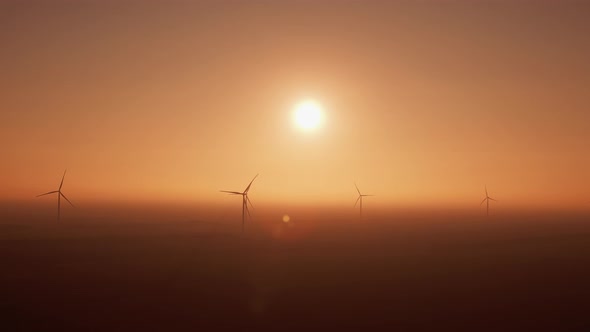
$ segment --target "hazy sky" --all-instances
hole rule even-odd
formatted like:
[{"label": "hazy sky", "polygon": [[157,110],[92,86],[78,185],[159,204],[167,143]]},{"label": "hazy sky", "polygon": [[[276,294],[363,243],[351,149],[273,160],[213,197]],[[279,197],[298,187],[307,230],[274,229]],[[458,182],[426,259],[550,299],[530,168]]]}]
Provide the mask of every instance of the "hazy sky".
[{"label": "hazy sky", "polygon": [[[242,190],[256,173],[261,173],[251,193],[253,202],[280,203],[355,203],[354,180],[366,193],[376,194],[370,205],[408,204],[478,206],[486,183],[492,195],[506,205],[581,208],[590,205],[590,9],[588,2],[548,1],[242,1],[0,1],[0,200],[25,199],[57,187],[64,168],[69,168],[64,188],[71,200],[137,199],[239,204],[234,197],[227,197],[217,190]],[[307,97],[322,103],[326,116],[322,127],[306,133],[293,125],[292,107]]]}]

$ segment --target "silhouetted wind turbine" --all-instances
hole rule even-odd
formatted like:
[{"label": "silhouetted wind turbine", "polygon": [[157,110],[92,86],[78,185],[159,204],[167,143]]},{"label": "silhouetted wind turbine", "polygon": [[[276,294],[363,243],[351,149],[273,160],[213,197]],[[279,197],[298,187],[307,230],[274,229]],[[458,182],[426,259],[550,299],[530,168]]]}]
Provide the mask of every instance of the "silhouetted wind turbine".
[{"label": "silhouetted wind turbine", "polygon": [[57,193],[58,197],[58,206],[57,210],[58,212],[57,219],[59,222],[60,218],[60,213],[61,197],[63,197],[73,208],[74,206],[65,195],[61,191],[63,184],[65,176],[67,170],[65,170],[60,184],[58,190],[52,191],[42,194],[35,196],[37,197]]},{"label": "silhouetted wind turbine", "polygon": [[227,194],[236,195],[241,195],[243,200],[242,205],[242,233],[244,232],[245,214],[247,213],[250,218],[250,213],[248,207],[248,203],[252,206],[253,206],[248,196],[248,193],[252,184],[257,177],[258,173],[251,181],[244,191],[243,192],[231,191],[226,191],[222,190],[219,192],[229,193]]},{"label": "silhouetted wind turbine", "polygon": [[363,197],[371,196],[375,196],[373,195],[366,195],[361,193],[358,187],[355,182],[355,186],[357,191],[359,195],[356,201],[354,206],[356,207],[360,200],[360,218],[362,221],[362,211],[363,201]]},{"label": "silhouetted wind turbine", "polygon": [[492,198],[488,195],[487,186],[486,184],[485,188],[485,192],[486,196],[482,201],[480,204],[481,206],[485,201],[486,203],[486,215],[489,216],[489,200],[498,202],[497,201],[497,200]]}]

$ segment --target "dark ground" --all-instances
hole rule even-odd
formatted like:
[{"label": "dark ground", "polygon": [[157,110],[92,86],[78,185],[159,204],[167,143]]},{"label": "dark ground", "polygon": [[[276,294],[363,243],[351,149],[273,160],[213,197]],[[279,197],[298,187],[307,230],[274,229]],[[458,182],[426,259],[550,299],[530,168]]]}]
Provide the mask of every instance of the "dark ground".
[{"label": "dark ground", "polygon": [[548,220],[422,220],[414,224],[407,222],[312,222],[296,224],[269,223],[249,228],[245,236],[240,236],[235,226],[198,222],[159,223],[97,222],[70,221],[59,224],[0,221],[0,330],[5,331],[122,331],[242,330],[249,329],[280,330],[355,330],[496,331],[590,331],[590,223],[583,218]]}]

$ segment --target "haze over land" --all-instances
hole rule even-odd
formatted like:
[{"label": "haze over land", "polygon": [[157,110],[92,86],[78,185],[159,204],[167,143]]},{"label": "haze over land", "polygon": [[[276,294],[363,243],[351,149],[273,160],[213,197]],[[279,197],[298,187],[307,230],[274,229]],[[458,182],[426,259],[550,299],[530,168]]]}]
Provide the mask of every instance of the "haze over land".
[{"label": "haze over land", "polygon": [[0,256],[3,266],[0,282],[2,326],[12,331],[48,330],[65,331],[114,331],[143,330],[170,331],[236,329],[286,330],[293,331],[324,326],[341,329],[392,329],[428,331],[533,331],[587,330],[589,326],[586,307],[589,295],[590,233],[586,218],[511,218],[494,218],[492,222],[463,218],[439,216],[422,220],[374,220],[368,223],[327,218],[289,225],[279,221],[247,224],[246,235],[239,234],[239,225],[205,222],[155,222],[120,220],[82,220],[45,223],[0,223]]}]

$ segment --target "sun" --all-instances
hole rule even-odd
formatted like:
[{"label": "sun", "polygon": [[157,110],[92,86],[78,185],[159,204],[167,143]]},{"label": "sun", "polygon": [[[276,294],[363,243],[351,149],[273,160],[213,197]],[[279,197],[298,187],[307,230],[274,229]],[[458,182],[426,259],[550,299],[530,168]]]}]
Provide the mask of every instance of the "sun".
[{"label": "sun", "polygon": [[314,129],[320,126],[322,122],[322,109],[319,103],[313,100],[307,100],[298,104],[295,108],[294,117],[296,125],[301,128],[307,130]]}]

